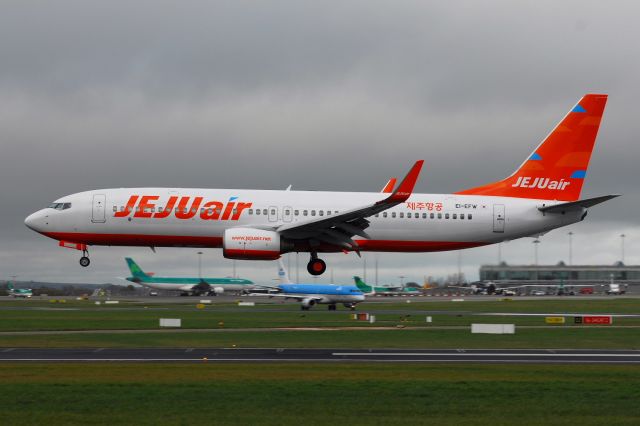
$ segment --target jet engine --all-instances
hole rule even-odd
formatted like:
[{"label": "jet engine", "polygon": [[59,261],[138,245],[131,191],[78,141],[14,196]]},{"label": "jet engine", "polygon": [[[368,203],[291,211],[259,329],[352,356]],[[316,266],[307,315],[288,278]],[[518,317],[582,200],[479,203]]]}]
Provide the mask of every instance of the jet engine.
[{"label": "jet engine", "polygon": [[225,230],[223,237],[223,254],[225,258],[233,259],[254,260],[275,260],[279,258],[282,252],[282,244],[281,237],[278,232],[251,228],[232,228]]},{"label": "jet engine", "polygon": [[316,304],[316,300],[310,298],[306,298],[301,301],[301,309],[304,310],[308,310]]}]

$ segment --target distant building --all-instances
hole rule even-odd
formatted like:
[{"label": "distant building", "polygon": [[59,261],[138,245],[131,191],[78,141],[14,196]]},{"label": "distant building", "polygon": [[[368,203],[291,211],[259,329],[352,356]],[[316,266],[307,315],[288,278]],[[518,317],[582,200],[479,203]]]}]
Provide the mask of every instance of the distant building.
[{"label": "distant building", "polygon": [[481,281],[554,281],[577,282],[587,284],[596,283],[600,284],[608,282],[612,277],[617,282],[628,283],[640,283],[640,265],[631,266],[618,262],[613,265],[567,265],[563,262],[553,265],[510,265],[503,262],[498,265],[481,265],[479,274]]}]

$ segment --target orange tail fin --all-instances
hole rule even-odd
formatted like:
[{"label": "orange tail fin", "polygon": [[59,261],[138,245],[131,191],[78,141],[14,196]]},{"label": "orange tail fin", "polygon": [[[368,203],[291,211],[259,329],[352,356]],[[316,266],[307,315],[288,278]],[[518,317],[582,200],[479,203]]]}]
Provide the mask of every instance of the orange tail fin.
[{"label": "orange tail fin", "polygon": [[585,177],[608,95],[596,94],[587,94],[580,100],[516,171],[512,175],[501,181],[457,192],[456,194],[497,196],[566,201],[574,201],[579,199]]}]

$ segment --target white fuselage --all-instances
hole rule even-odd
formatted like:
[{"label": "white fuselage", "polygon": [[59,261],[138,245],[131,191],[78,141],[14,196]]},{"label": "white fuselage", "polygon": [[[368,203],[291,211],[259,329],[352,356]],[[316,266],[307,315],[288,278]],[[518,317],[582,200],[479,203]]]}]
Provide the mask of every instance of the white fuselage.
[{"label": "white fuselage", "polygon": [[[57,240],[90,245],[221,247],[223,234],[226,229],[240,227],[275,229],[280,225],[324,217],[357,207],[373,203],[380,199],[380,193],[201,189],[127,188],[89,191],[62,197],[55,203],[71,203],[66,209],[45,208],[29,216],[24,222],[32,229]],[[425,252],[469,248],[527,236],[533,236],[582,220],[585,210],[569,211],[565,214],[539,212],[538,206],[558,204],[554,201],[519,198],[445,194],[413,194],[407,201],[384,212],[367,218],[371,225],[365,230],[371,238],[354,237],[362,251]],[[321,247],[318,251],[340,251],[336,246]],[[303,247],[296,247],[294,251],[308,251]]]}]

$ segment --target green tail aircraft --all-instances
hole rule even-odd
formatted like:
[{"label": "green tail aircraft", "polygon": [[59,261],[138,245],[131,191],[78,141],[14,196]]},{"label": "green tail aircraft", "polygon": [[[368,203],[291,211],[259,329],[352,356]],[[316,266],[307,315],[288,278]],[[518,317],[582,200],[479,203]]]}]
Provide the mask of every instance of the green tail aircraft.
[{"label": "green tail aircraft", "polygon": [[238,278],[191,278],[169,277],[157,277],[150,273],[145,273],[139,265],[131,258],[125,258],[131,274],[126,280],[157,290],[163,290],[180,291],[182,295],[195,295],[199,296],[216,295],[221,294],[227,291],[238,292],[246,292],[254,290],[254,283],[249,280]]},{"label": "green tail aircraft", "polygon": [[371,295],[377,294],[378,295],[388,296],[399,295],[415,295],[420,294],[420,291],[416,289],[399,286],[371,286],[367,284],[358,276],[354,276],[354,280],[356,285],[363,293]]},{"label": "green tail aircraft", "polygon": [[7,286],[9,296],[13,296],[15,298],[21,297],[24,298],[31,298],[33,295],[32,289],[16,289],[12,283],[8,283]]}]

